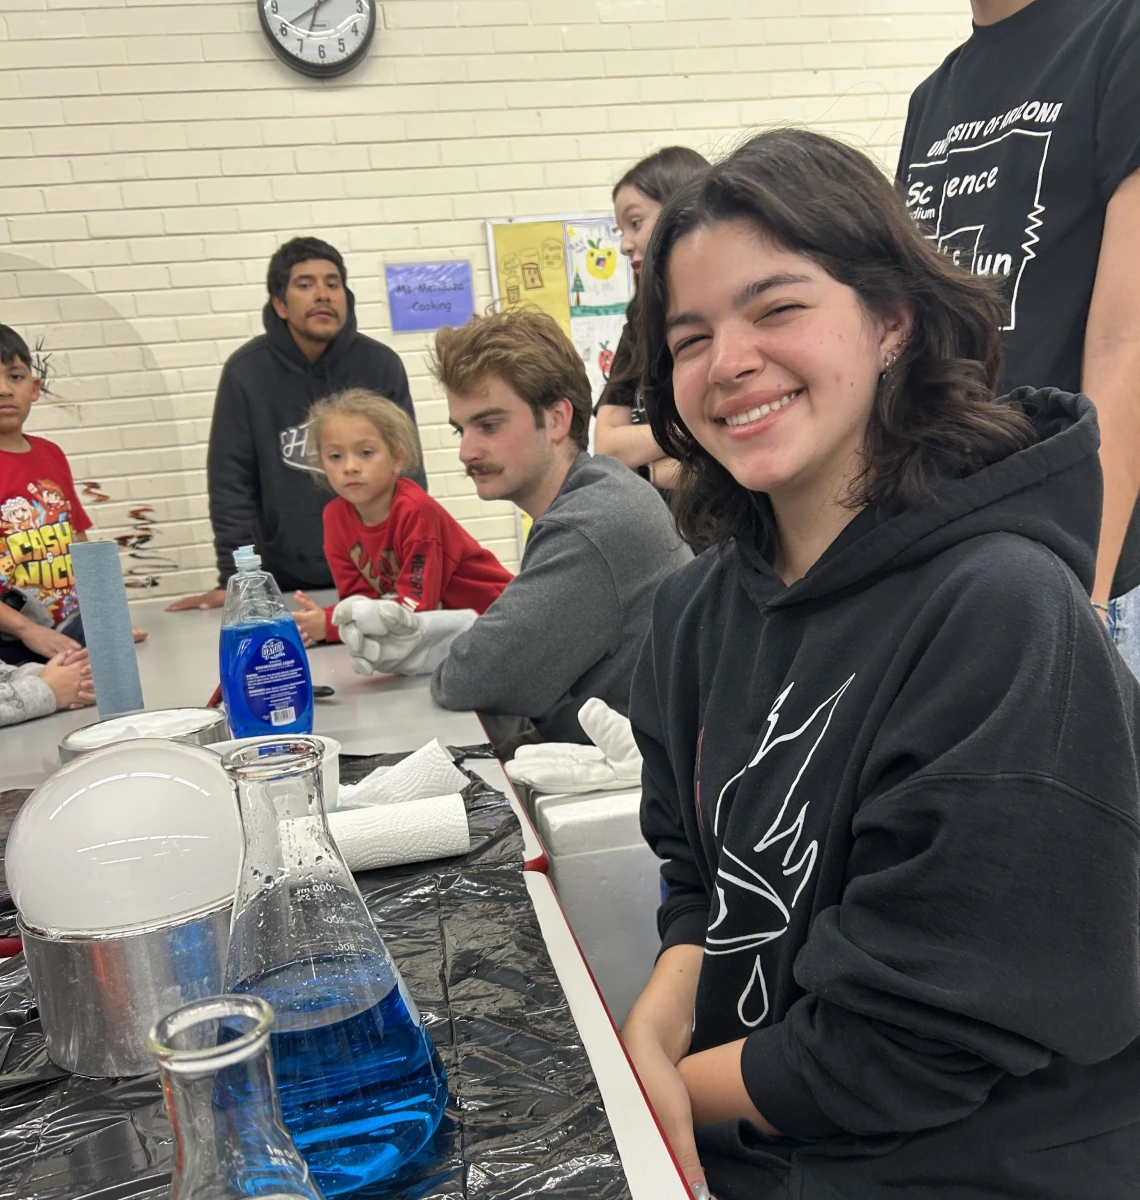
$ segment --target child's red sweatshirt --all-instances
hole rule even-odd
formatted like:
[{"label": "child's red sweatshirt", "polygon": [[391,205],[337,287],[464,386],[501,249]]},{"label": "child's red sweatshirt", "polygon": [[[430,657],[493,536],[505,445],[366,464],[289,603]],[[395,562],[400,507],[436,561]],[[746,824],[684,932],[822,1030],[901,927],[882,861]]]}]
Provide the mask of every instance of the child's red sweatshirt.
[{"label": "child's red sweatshirt", "polygon": [[[413,481],[401,478],[397,483],[388,519],[380,525],[365,526],[352,503],[338,496],[324,508],[324,549],[341,599],[354,595],[393,597],[417,610],[470,608],[482,615],[513,578],[491,553],[479,545],[444,508]],[[325,610],[328,641],[339,641],[339,630],[332,622],[332,606]]]}]

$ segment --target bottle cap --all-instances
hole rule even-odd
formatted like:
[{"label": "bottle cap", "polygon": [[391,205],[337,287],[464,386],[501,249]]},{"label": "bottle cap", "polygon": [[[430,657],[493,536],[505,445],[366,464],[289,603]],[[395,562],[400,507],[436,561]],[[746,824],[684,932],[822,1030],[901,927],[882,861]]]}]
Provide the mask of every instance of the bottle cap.
[{"label": "bottle cap", "polygon": [[238,572],[250,572],[257,571],[261,564],[261,559],[252,545],[241,547],[234,551],[234,563]]}]

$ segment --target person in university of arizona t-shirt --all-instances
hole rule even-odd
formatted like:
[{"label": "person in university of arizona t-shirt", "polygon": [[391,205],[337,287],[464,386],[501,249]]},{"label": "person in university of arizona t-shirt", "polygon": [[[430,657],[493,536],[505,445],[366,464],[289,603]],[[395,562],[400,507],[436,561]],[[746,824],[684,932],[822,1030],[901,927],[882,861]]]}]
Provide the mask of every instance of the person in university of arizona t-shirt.
[{"label": "person in university of arizona t-shirt", "polygon": [[896,176],[911,215],[943,251],[976,274],[999,277],[1009,304],[1001,393],[1023,385],[1049,386],[1089,395],[1098,410],[1104,478],[1104,509],[1093,599],[1130,666],[1140,674],[1140,511],[1135,508],[1140,474],[1140,5],[1135,0],[972,0],[973,34],[913,93]]}]

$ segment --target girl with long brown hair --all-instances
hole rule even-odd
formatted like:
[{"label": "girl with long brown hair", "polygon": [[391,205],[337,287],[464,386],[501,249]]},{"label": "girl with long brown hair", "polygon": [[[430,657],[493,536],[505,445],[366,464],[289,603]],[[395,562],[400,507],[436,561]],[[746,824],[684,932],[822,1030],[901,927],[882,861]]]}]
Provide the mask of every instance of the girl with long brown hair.
[{"label": "girl with long brown hair", "polygon": [[988,281],[968,275],[923,238],[879,168],[852,148],[804,130],[762,133],[672,198],[657,220],[639,293],[647,405],[657,443],[681,465],[673,506],[682,533],[715,546],[661,584],[629,711],[644,759],[642,829],[663,863],[662,956],[622,1035],[688,1179],[724,1200],[800,1197],[823,1200],[1133,1197],[1140,1174],[1140,784],[1136,754],[1140,690],[1089,604],[1101,500],[1095,412],[1086,398],[1044,388],[995,397],[1003,309]]}]

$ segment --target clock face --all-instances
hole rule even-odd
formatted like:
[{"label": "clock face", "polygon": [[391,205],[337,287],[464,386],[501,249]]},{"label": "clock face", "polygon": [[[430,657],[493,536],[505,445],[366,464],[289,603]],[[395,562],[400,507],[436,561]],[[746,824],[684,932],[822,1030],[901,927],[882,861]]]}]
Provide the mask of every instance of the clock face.
[{"label": "clock face", "polygon": [[261,25],[275,52],[292,67],[310,76],[325,77],[337,75],[356,65],[365,54],[375,31],[377,16],[375,0],[258,0]]}]

